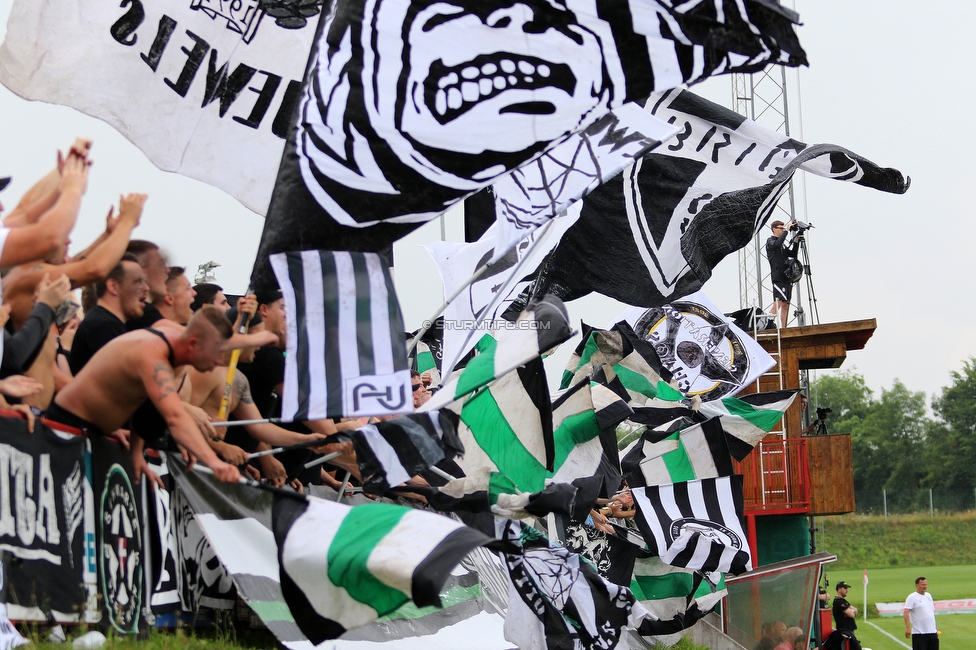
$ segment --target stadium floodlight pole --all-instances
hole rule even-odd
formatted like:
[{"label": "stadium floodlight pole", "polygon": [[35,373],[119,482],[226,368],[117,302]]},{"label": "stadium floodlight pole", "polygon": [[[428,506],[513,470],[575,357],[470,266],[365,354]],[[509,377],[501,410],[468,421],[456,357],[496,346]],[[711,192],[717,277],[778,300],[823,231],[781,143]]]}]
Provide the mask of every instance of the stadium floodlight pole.
[{"label": "stadium floodlight pole", "polygon": [[[219,420],[225,420],[228,412],[229,402],[238,363],[241,353],[241,348],[237,348],[233,350],[228,370],[224,392],[222,396],[218,413]],[[246,334],[248,325],[251,319],[251,314],[238,311],[241,321],[237,334]],[[250,295],[251,289],[249,285],[244,296]]]}]

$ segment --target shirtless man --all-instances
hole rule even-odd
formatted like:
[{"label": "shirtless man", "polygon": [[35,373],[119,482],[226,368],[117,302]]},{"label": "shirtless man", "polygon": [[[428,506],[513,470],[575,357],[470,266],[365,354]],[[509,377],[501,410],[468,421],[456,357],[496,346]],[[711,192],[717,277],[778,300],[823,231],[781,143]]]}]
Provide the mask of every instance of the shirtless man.
[{"label": "shirtless man", "polygon": [[[223,344],[231,338],[231,327],[225,316],[217,308],[205,307],[195,314],[186,327],[170,326],[157,331],[141,330],[117,337],[98,351],[75,378],[57,395],[48,412],[49,419],[74,427],[88,429],[91,435],[103,435],[121,428],[143,402],[150,399],[165,420],[172,437],[191,454],[209,467],[220,481],[232,483],[241,478],[237,468],[220,460],[208,445],[197,424],[180,400],[174,380],[174,366],[189,365],[202,372],[212,371],[223,358]],[[138,479],[146,464],[141,445],[132,444],[133,464]]]},{"label": "shirtless man", "polygon": [[[225,390],[230,355],[226,354],[223,364],[209,372],[190,371],[190,381],[192,388],[191,405],[202,407],[211,417],[217,417]],[[243,428],[251,437],[260,442],[259,451],[278,446],[287,446],[307,442],[310,438],[321,439],[328,437],[328,432],[299,433],[268,423],[247,425]],[[228,411],[236,420],[260,420],[262,416],[251,395],[248,378],[236,371],[228,404]],[[316,453],[330,453],[338,450],[344,454],[330,462],[349,470],[358,478],[359,473],[351,442],[345,442],[314,447]],[[246,463],[248,453],[240,447],[220,440],[210,442],[212,448],[227,461],[239,465]],[[264,475],[279,486],[284,483],[285,475],[284,467],[271,455],[258,458]],[[239,302],[242,311],[253,315],[257,308],[255,296],[248,296]],[[239,363],[252,363],[258,347],[244,347],[239,358]],[[259,322],[253,324],[248,330],[250,337],[265,332],[264,325],[258,316]],[[353,428],[353,425],[338,425],[337,429]]]},{"label": "shirtless man", "polygon": [[[118,219],[113,219],[110,212],[105,233],[99,243],[81,255],[66,263],[64,259],[68,242],[51,252],[42,260],[15,267],[3,280],[4,301],[12,305],[11,321],[18,330],[28,318],[33,307],[35,290],[44,274],[56,275],[65,274],[70,280],[73,288],[99,281],[107,276],[118,264],[124,253],[133,229],[138,225],[147,195],[142,194],[131,194],[120,199]],[[52,326],[43,349],[32,366],[24,373],[44,384],[44,390],[36,396],[25,399],[25,403],[43,410],[50,404],[55,388],[54,373],[57,344],[57,328]]]}]

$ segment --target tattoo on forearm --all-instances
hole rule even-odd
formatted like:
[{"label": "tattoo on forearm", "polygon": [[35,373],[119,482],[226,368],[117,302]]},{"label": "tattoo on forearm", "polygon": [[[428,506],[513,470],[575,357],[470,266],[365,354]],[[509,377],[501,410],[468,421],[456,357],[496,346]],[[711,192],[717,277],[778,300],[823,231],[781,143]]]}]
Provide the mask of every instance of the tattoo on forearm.
[{"label": "tattoo on forearm", "polygon": [[246,404],[253,404],[253,400],[251,394],[250,395],[249,383],[246,377],[240,373],[236,373],[234,380],[234,390],[239,402]]},{"label": "tattoo on forearm", "polygon": [[174,385],[174,376],[172,368],[165,362],[160,361],[155,363],[153,367],[152,379],[158,391],[158,399],[161,400],[176,392]]}]

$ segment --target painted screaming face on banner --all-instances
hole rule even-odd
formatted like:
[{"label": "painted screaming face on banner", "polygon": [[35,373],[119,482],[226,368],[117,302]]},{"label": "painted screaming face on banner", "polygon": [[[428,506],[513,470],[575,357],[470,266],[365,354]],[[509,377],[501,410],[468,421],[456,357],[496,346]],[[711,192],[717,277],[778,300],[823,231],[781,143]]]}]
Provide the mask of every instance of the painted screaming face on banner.
[{"label": "painted screaming face on banner", "polygon": [[[370,0],[341,4],[324,29],[309,91],[305,94],[300,114],[299,154],[302,176],[316,200],[341,224],[362,225],[379,220],[413,222],[429,219],[452,201],[517,166],[605,112],[614,96],[598,27],[580,25],[575,14],[560,3],[535,0],[488,2],[472,0],[432,1]],[[364,201],[374,210],[366,217]],[[388,207],[382,198],[396,199]],[[410,188],[410,197],[400,194]]]}]

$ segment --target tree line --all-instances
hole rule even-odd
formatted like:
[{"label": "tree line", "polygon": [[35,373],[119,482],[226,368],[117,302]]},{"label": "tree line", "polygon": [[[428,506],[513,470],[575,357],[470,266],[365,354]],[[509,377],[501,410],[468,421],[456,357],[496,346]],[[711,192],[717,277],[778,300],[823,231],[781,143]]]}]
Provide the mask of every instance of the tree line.
[{"label": "tree line", "polygon": [[822,376],[811,383],[811,412],[816,406],[833,409],[827,420],[829,433],[849,433],[852,437],[854,480],[855,491],[869,490],[882,491],[929,489],[960,494],[961,502],[973,508],[973,495],[976,488],[976,358],[969,358],[961,371],[951,373],[951,383],[931,398],[932,418],[926,408],[926,393],[910,391],[898,378],[877,397],[859,373],[847,372]]}]

